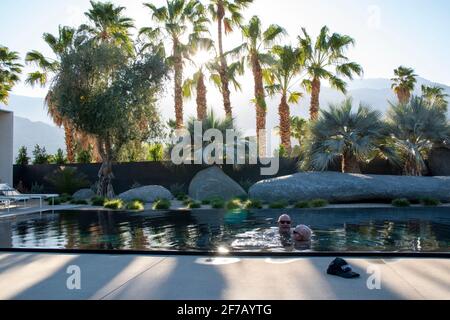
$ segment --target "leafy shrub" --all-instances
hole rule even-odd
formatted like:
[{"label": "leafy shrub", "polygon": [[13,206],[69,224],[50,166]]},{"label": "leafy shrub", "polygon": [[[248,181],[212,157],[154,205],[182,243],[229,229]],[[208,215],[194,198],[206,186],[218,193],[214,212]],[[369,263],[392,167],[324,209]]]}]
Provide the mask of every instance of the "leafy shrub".
[{"label": "leafy shrub", "polygon": [[280,201],[272,202],[269,206],[270,209],[285,209],[288,205],[287,201],[281,200],[283,201]]},{"label": "leafy shrub", "polygon": [[48,199],[47,201],[49,204],[60,205],[63,203],[61,199],[62,198],[55,198],[52,200],[53,199]]},{"label": "leafy shrub", "polygon": [[105,201],[104,206],[105,208],[115,210],[119,210],[123,208],[124,206],[124,204],[122,200],[120,199],[112,199],[114,200],[109,200]]},{"label": "leafy shrub", "polygon": [[33,182],[30,191],[31,194],[43,194],[44,192],[44,186],[37,183],[37,182]]},{"label": "leafy shrub", "polygon": [[262,202],[260,200],[254,199],[250,199],[245,202],[243,206],[244,209],[262,209],[263,207]]},{"label": "leafy shrub", "polygon": [[73,198],[71,195],[64,193],[66,194],[63,194],[59,197],[63,203],[70,202],[74,199]]},{"label": "leafy shrub", "polygon": [[310,201],[310,203],[309,203],[312,208],[320,208],[325,207],[329,205],[328,201],[323,199],[317,199]]},{"label": "leafy shrub", "polygon": [[127,210],[138,211],[143,211],[144,209],[144,203],[138,200],[135,200],[128,203],[127,202],[126,208]]},{"label": "leafy shrub", "polygon": [[82,164],[88,164],[92,162],[93,158],[93,149],[90,145],[88,150],[79,150],[76,154],[76,162]]},{"label": "leafy shrub", "polygon": [[201,203],[195,201],[191,201],[188,205],[187,207],[190,209],[197,209],[201,208]]},{"label": "leafy shrub", "polygon": [[212,208],[217,209],[223,209],[225,205],[225,201],[221,199],[215,199],[211,201],[211,204]]},{"label": "leafy shrub", "polygon": [[178,201],[185,201],[189,198],[185,193],[181,192],[175,195],[175,196]]},{"label": "leafy shrub", "polygon": [[38,145],[36,145],[33,151],[33,158],[34,156],[33,163],[35,165],[48,164],[50,159],[50,157],[47,153],[45,147],[42,148]]},{"label": "leafy shrub", "polygon": [[153,144],[149,146],[149,147],[147,160],[156,162],[157,161],[162,161],[164,153],[163,146],[162,144]]},{"label": "leafy shrub", "polygon": [[95,206],[101,206],[103,207],[105,203],[105,198],[100,196],[96,196],[91,199],[91,202],[94,207]]},{"label": "leafy shrub", "polygon": [[30,160],[30,159],[27,154],[27,148],[24,146],[20,147],[20,148],[18,152],[18,155],[16,159],[16,165],[28,165]]},{"label": "leafy shrub", "polygon": [[441,204],[440,200],[432,198],[422,198],[420,201],[421,204],[425,206],[439,206]]},{"label": "leafy shrub", "polygon": [[241,209],[243,208],[243,204],[241,200],[239,199],[232,199],[226,203],[226,208],[229,210],[234,210]]},{"label": "leafy shrub", "polygon": [[296,203],[294,207],[298,209],[303,209],[312,207],[311,206],[311,205],[309,201],[302,201],[297,203]]},{"label": "leafy shrub", "polygon": [[211,200],[207,199],[201,201],[202,205],[210,205],[211,204]]},{"label": "leafy shrub", "polygon": [[89,182],[84,174],[77,172],[77,169],[72,167],[60,167],[51,174],[44,178],[56,188],[57,192],[62,193],[73,194],[78,190],[89,186]]},{"label": "leafy shrub", "polygon": [[166,210],[170,209],[171,205],[171,202],[169,200],[165,199],[159,199],[154,202],[153,207],[154,210]]},{"label": "leafy shrub", "polygon": [[55,155],[51,157],[51,162],[59,165],[63,165],[67,163],[67,158],[66,158],[62,149],[58,149],[56,154]]},{"label": "leafy shrub", "polygon": [[396,199],[392,201],[392,205],[396,207],[409,207],[411,204],[409,200],[407,199]]}]

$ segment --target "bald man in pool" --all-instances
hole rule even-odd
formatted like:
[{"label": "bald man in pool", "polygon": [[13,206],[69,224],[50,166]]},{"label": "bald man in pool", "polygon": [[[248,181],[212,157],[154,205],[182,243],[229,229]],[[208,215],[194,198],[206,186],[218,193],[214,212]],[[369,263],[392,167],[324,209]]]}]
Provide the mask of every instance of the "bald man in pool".
[{"label": "bald man in pool", "polygon": [[280,216],[278,220],[278,226],[280,234],[285,234],[283,235],[290,234],[291,234],[292,221],[289,215],[285,214],[284,214]]},{"label": "bald man in pool", "polygon": [[293,239],[298,242],[306,242],[311,240],[312,234],[312,230],[308,226],[304,225],[299,225],[292,229],[292,220],[288,214],[284,214],[279,217],[278,222],[278,226],[280,234],[292,236]]}]

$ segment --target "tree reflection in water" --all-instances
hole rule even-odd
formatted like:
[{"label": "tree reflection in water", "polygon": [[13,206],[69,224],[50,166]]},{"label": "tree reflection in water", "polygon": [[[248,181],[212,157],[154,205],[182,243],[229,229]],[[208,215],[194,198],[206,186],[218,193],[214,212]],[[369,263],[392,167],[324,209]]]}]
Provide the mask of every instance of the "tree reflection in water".
[{"label": "tree reflection in water", "polygon": [[[351,210],[338,211],[329,209],[325,211],[291,210],[289,213],[295,224],[307,224],[314,230],[312,242],[306,246],[296,246],[289,242],[282,243],[281,238],[276,238],[276,219],[283,212],[275,210],[238,211],[208,210],[182,211],[165,213],[157,212],[131,213],[104,211],[69,211],[33,216],[15,221],[0,221],[0,226],[9,236],[0,238],[0,247],[98,249],[121,250],[131,249],[142,250],[188,250],[211,251],[221,247],[237,251],[443,251],[450,252],[450,208],[441,207],[439,210],[426,208],[414,210],[392,211],[384,209],[376,211],[358,212]],[[238,238],[239,246],[232,247]]]}]

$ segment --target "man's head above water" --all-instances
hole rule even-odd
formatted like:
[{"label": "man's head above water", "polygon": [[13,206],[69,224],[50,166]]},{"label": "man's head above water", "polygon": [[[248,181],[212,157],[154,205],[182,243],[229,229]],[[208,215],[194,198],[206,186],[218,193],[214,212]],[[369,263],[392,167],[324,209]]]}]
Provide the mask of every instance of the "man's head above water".
[{"label": "man's head above water", "polygon": [[284,214],[280,216],[278,220],[278,224],[280,232],[289,232],[291,231],[292,221],[289,215],[285,214]]}]

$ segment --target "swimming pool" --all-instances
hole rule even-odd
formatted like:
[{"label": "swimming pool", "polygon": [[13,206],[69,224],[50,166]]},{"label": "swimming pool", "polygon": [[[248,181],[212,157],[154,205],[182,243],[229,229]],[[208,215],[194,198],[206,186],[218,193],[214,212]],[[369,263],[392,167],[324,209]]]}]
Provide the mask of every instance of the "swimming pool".
[{"label": "swimming pool", "polygon": [[[252,252],[446,252],[450,252],[450,208],[440,207],[438,208],[337,209],[315,210],[264,210],[227,212],[223,210],[178,211],[165,213],[154,212],[134,213],[103,211],[68,211],[52,212],[9,220],[0,220],[0,248],[76,249],[85,250],[169,250],[189,252],[208,251]],[[294,243],[288,239],[281,238],[276,229],[276,220],[281,213],[289,213],[294,223],[310,225],[314,232],[312,243]]]}]

